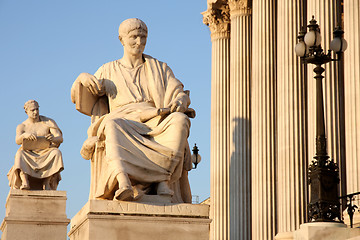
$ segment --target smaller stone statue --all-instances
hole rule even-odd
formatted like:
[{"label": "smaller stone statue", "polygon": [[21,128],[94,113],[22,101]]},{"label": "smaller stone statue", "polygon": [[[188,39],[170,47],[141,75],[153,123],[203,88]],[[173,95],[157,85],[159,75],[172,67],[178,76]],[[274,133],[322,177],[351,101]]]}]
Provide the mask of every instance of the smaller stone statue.
[{"label": "smaller stone statue", "polygon": [[26,190],[56,190],[59,182],[61,179],[60,173],[63,169],[63,165],[62,154],[58,148],[63,141],[62,133],[55,121],[44,116],[39,115],[39,104],[34,100],[29,100],[24,105],[25,111],[29,118],[16,127],[16,143],[21,146],[15,156],[15,162],[8,174],[9,184],[11,188]]}]

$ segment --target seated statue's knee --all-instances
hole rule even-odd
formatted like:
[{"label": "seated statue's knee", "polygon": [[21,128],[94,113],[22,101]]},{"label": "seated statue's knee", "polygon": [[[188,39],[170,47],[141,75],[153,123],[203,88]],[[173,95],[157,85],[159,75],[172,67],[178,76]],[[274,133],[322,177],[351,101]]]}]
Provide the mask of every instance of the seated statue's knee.
[{"label": "seated statue's knee", "polygon": [[190,121],[187,115],[181,112],[173,112],[175,113],[171,113],[172,118],[172,122],[177,125],[177,126],[182,127],[185,129],[189,129],[190,127]]},{"label": "seated statue's knee", "polygon": [[105,136],[108,131],[111,132],[117,131],[117,129],[122,128],[123,128],[124,122],[125,120],[121,118],[117,118],[119,119],[113,119],[106,122],[105,129],[104,128]]},{"label": "seated statue's knee", "polygon": [[53,148],[52,150],[52,154],[60,156],[62,155],[61,151],[57,148]]},{"label": "seated statue's knee", "polygon": [[184,122],[189,122],[189,119],[187,115],[181,112],[173,112],[175,113],[171,113],[171,115],[175,121]]}]

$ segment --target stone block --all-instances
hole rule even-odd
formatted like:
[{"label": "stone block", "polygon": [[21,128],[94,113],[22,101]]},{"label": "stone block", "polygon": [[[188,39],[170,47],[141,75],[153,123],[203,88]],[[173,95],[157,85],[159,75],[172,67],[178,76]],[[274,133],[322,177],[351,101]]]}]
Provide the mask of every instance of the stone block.
[{"label": "stone block", "polygon": [[14,189],[11,189],[7,198],[6,205],[6,214],[0,228],[3,233],[1,239],[4,240],[55,240],[66,240],[67,225],[70,221],[66,216],[66,191],[30,191]]},{"label": "stone block", "polygon": [[294,233],[292,232],[281,232],[283,233],[279,233],[275,236],[275,240],[293,240],[294,238]]},{"label": "stone block", "polygon": [[299,230],[295,231],[294,236],[294,240],[314,240],[312,239],[321,240],[340,240],[357,239],[353,237],[360,236],[360,229],[354,228],[349,228],[344,224],[340,223],[328,222],[314,222],[310,223],[306,223],[301,225]]},{"label": "stone block", "polygon": [[160,203],[141,203],[120,201],[98,200],[90,200],[85,205],[71,220],[71,228],[68,234],[71,240],[114,240],[123,239],[132,240],[136,239],[179,240],[209,240],[210,221],[209,216],[209,206],[207,205]]}]

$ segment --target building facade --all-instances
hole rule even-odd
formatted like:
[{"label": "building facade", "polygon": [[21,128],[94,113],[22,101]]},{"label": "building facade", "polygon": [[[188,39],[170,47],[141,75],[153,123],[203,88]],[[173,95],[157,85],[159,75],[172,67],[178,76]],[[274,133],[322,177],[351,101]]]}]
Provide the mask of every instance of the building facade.
[{"label": "building facade", "polygon": [[307,24],[313,15],[319,23],[322,37],[321,45],[326,52],[333,37],[334,28],[339,25],[343,27],[348,46],[341,61],[326,63],[323,84],[326,132],[328,143],[328,154],[338,164],[340,171],[339,193],[343,195],[360,191],[360,125],[360,14],[360,2],[355,0],[207,0],[208,8],[203,14],[204,23],[210,27],[212,46],[212,72],[211,135],[211,214],[212,221],[211,239],[252,239],[257,240],[286,239],[307,220],[308,187],[307,180],[308,167],[315,153],[315,83],[312,66],[305,66],[296,55],[294,49],[299,31]]}]

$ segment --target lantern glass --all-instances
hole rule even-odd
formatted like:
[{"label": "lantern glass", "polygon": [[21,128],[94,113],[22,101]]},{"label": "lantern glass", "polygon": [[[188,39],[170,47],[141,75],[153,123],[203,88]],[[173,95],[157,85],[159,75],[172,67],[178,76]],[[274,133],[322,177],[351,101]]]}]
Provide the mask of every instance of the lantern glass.
[{"label": "lantern glass", "polygon": [[309,47],[318,46],[321,44],[321,36],[319,32],[313,30],[306,33],[304,39],[305,44]]},{"label": "lantern glass", "polygon": [[335,38],[331,41],[330,45],[330,49],[335,52],[339,52],[341,51],[342,43],[340,38]]},{"label": "lantern glass", "polygon": [[196,164],[200,163],[201,159],[201,158],[200,154],[192,154],[191,159],[192,157],[192,163]]},{"label": "lantern glass", "polygon": [[341,51],[344,52],[347,48],[348,45],[346,40],[343,38],[342,39],[342,47]]},{"label": "lantern glass", "polygon": [[300,41],[300,42],[296,44],[295,48],[295,52],[297,56],[301,57],[305,56],[306,52],[306,46],[304,42],[302,41]]},{"label": "lantern glass", "polygon": [[347,48],[347,43],[345,39],[336,37],[336,38],[333,39],[330,44],[330,49],[335,52],[337,53],[342,52],[344,52]]}]

